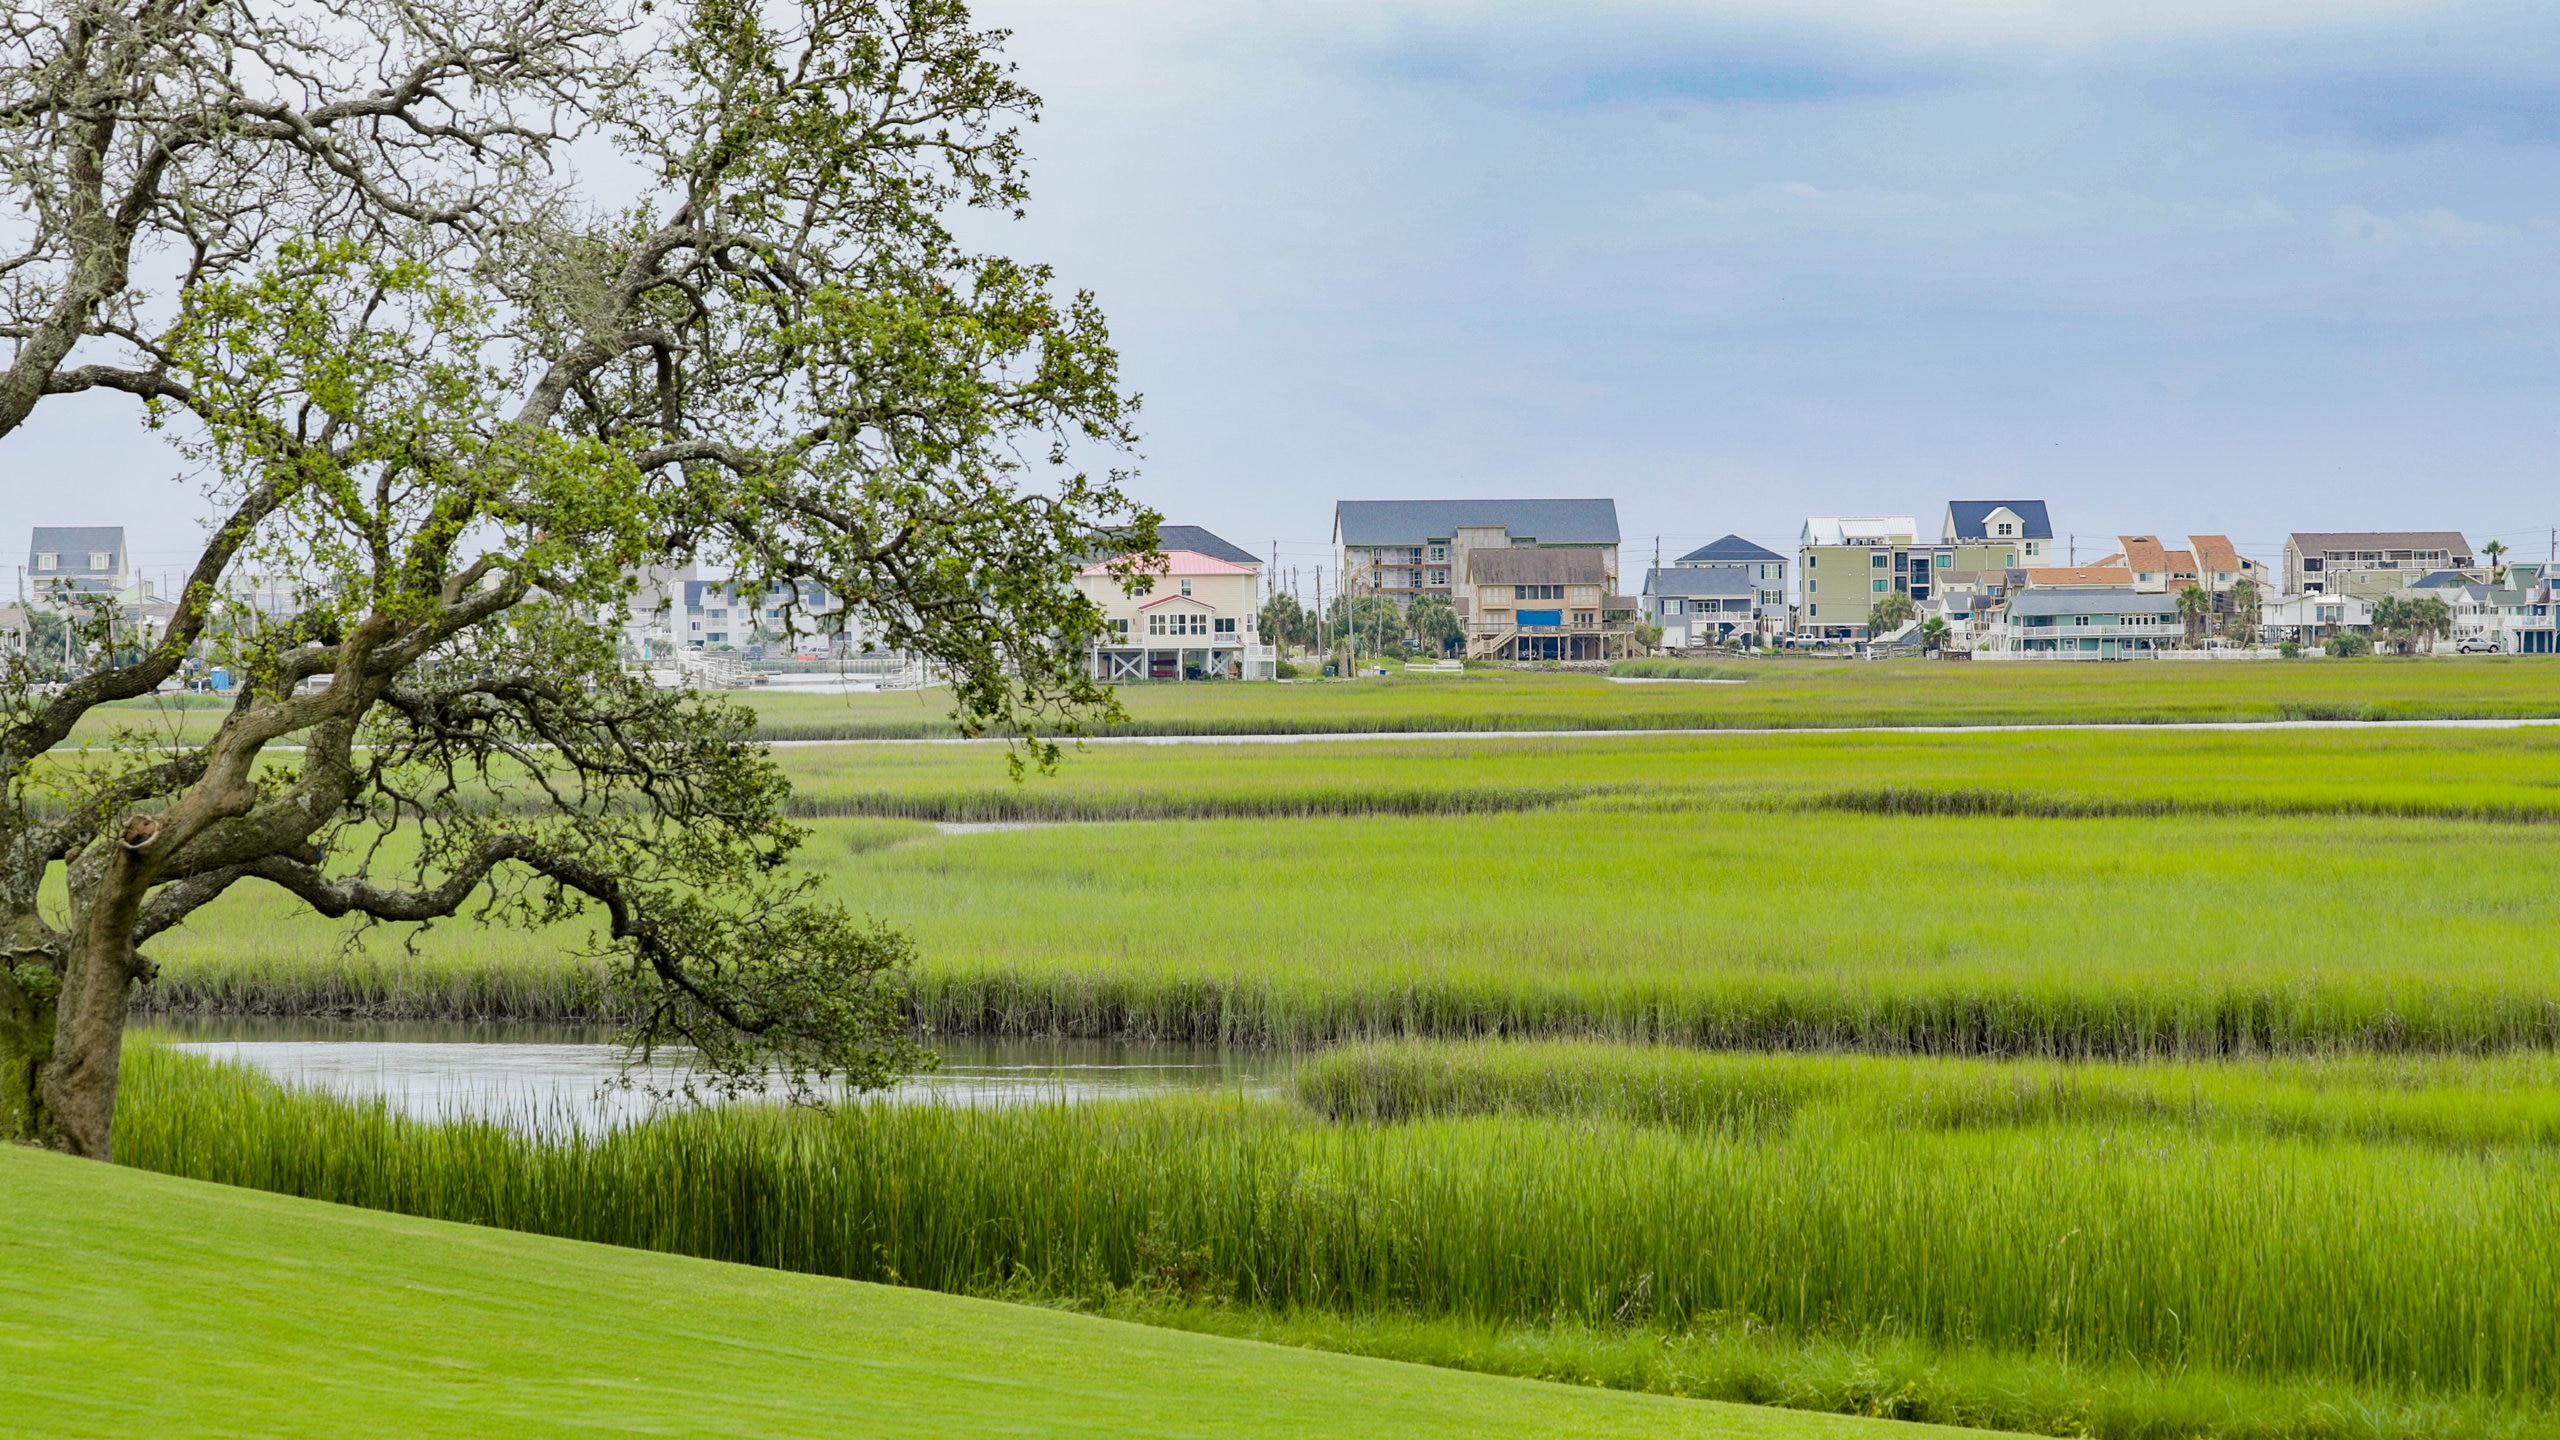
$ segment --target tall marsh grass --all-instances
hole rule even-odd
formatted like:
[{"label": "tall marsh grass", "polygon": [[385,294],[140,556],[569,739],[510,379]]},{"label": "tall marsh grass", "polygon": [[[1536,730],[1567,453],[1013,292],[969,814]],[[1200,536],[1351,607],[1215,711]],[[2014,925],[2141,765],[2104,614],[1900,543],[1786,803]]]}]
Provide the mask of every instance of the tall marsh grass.
[{"label": "tall marsh grass", "polygon": [[2560,727],[2495,731],[2297,731],[1655,736],[1336,741],[1286,745],[1101,745],[1067,756],[1058,773],[1014,783],[992,747],[935,744],[787,748],[777,753],[803,815],[877,815],[943,821],[1174,819],[1362,814],[1489,814],[1583,802],[1666,808],[1835,808],[1888,814],[2398,816],[2538,822],[2560,819]]},{"label": "tall marsh grass", "polygon": [[[832,894],[911,929],[920,947],[909,999],[917,1023],[940,1033],[1094,1036],[1302,1045],[1395,1036],[1575,1035],[1743,1048],[2069,1056],[2229,1055],[2340,1049],[2431,1052],[2560,1047],[2560,1008],[2544,939],[2560,930],[2560,830],[2356,817],[2025,820],[2002,817],[1580,807],[1493,816],[1380,816],[1089,825],[945,836],[908,821],[819,821],[811,852]],[[342,956],[338,934],[275,893],[240,890],[151,947],[163,969],[147,1007],[310,1013],[576,1019],[592,983],[565,960],[582,936],[449,928]]]},{"label": "tall marsh grass", "polygon": [[[1463,676],[1392,677],[1300,684],[1136,685],[1118,691],[1128,719],[1106,733],[1137,735],[1301,734],[1584,729],[1614,730],[2228,721],[2545,717],[2560,713],[2560,663],[2540,657],[2469,660],[2371,660],[2287,664],[1949,665],[1927,662],[1845,663],[1737,660],[1729,669],[1746,683],[1729,686],[1621,685],[1587,674],[1473,671]],[[741,697],[763,715],[759,733],[778,739],[938,738],[952,735],[946,692],[812,696],[748,692]]]},{"label": "tall marsh grass", "polygon": [[1338,1119],[1385,1120],[1491,1115],[1606,1118],[1688,1130],[1760,1134],[1846,1119],[1865,1129],[1943,1131],[2070,1125],[2174,1125],[2193,1135],[2389,1142],[2456,1149],[2489,1146],[2560,1147],[2560,1056],[2534,1051],[2473,1057],[2340,1055],[2233,1062],[2067,1063],[1846,1055],[1719,1053],[1673,1047],[1549,1041],[1494,1043],[1397,1042],[1348,1045],[1306,1058],[1292,1075],[1292,1091],[1311,1111]]},{"label": "tall marsh grass", "polygon": [[1130,1286],[1272,1310],[1689,1329],[1744,1321],[1789,1337],[1878,1336],[2093,1364],[2315,1378],[2544,1402],[2560,1392],[2560,1158],[2540,1147],[2453,1148],[2255,1138],[2243,1144],[2173,1124],[2032,1124],[1992,1129],[1876,1128],[1846,1114],[1751,1134],[1515,1115],[1344,1125],[1246,1097],[994,1110],[854,1104],[824,1114],[741,1107],[683,1115],[592,1141],[535,1138],[490,1125],[405,1123],[374,1107],[285,1093],[245,1073],[147,1047],[135,1053],[119,1118],[119,1158],[148,1168],[360,1205],[790,1269],[978,1293],[1106,1296]]}]

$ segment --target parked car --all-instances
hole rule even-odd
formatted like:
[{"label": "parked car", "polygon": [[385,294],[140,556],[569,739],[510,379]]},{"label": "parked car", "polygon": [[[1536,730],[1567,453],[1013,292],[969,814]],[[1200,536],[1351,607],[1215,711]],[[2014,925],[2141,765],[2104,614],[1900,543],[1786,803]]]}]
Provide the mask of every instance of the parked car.
[{"label": "parked car", "polygon": [[2488,638],[2464,638],[2456,643],[2455,649],[2457,654],[2488,654],[2499,653],[2499,646]]}]

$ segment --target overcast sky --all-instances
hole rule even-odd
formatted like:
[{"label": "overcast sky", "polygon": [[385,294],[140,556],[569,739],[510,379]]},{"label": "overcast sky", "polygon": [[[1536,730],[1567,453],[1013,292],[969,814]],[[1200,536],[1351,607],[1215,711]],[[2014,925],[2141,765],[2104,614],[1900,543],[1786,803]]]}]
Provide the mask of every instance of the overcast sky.
[{"label": "overcast sky", "polygon": [[[2228,533],[2271,560],[2289,529],[2454,528],[2539,556],[2560,513],[2560,6],[2186,0],[1788,0],[1784,3],[1580,5],[985,0],[1047,112],[1035,130],[1032,219],[984,237],[1099,292],[1145,405],[1141,492],[1168,514],[1304,568],[1319,563],[1337,497],[1614,496],[1634,563],[1733,531],[1784,547],[1807,513],[1938,513],[1947,498],[2044,497],[2090,559],[2120,531]],[[5,444],[9,536],[31,523],[127,523],[145,566],[170,565],[193,534],[194,495],[115,401],[66,408]]]}]

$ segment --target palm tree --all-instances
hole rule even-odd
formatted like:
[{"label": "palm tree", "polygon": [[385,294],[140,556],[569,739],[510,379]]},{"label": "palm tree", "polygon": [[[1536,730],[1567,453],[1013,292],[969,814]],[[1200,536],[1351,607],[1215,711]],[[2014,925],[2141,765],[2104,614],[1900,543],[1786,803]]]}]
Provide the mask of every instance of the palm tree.
[{"label": "palm tree", "polygon": [[2482,547],[2483,553],[2490,559],[2492,568],[2491,585],[2497,585],[2503,583],[2503,567],[2501,563],[2502,556],[2509,548],[2499,541],[2491,540]]},{"label": "palm tree", "polygon": [[2201,585],[2191,583],[2177,595],[2177,607],[2185,625],[2187,645],[2191,648],[2200,643],[2206,618],[2212,611],[2212,597]]},{"label": "palm tree", "polygon": [[1877,600],[1872,608],[1868,624],[1870,638],[1880,639],[1916,617],[1916,606],[1907,593],[1895,592]]},{"label": "palm tree", "polygon": [[2235,582],[2227,593],[2230,611],[2225,630],[2245,645],[2255,645],[2263,602],[2259,589],[2253,581],[2244,578]]},{"label": "palm tree", "polygon": [[2411,612],[2411,602],[2399,596],[2386,596],[2374,603],[2371,615],[2371,631],[2378,644],[2388,643],[2405,655],[2413,652],[2415,620]]},{"label": "palm tree", "polygon": [[1942,616],[1931,616],[1921,625],[1920,632],[1925,651],[1943,651],[1951,630]]},{"label": "palm tree", "polygon": [[2453,614],[2449,605],[2440,597],[2428,596],[2409,603],[2404,610],[2412,629],[2418,637],[2423,639],[2427,649],[2431,653],[2437,639],[2450,633],[2453,622]]}]

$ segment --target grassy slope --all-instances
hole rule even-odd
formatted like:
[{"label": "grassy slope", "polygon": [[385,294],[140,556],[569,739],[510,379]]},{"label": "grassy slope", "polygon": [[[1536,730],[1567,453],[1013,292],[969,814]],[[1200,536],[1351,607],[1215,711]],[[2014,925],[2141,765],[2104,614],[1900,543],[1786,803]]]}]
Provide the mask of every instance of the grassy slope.
[{"label": "grassy slope", "polygon": [[1043,1311],[352,1210],[12,1150],[0,1153],[0,1431],[53,1435],[482,1435],[597,1434],[948,1436],[1477,1435],[1492,1421],[1508,1432],[1568,1436],[1841,1436],[1882,1434],[1869,1422],[1551,1386],[1216,1339]]},{"label": "grassy slope", "polygon": [[[1624,728],[1631,729],[2026,723],[2157,723],[2170,721],[2560,715],[2560,664],[2543,659],[2373,660],[2285,664],[1957,665],[1929,662],[1846,664],[1763,662],[1739,667],[1755,677],[1742,684],[1622,684],[1582,673],[1478,672],[1462,677],[1395,677],[1320,684],[1137,686],[1119,692],[1130,718],[1119,732],[1143,734]],[[765,733],[780,739],[946,735],[947,692],[830,696],[772,694],[741,692],[765,717]]]}]

